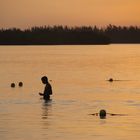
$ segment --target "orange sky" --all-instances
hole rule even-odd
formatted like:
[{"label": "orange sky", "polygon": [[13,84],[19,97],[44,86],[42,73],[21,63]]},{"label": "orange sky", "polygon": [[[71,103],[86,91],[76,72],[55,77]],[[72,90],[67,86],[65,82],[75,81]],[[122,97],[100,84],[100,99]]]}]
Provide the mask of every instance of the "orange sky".
[{"label": "orange sky", "polygon": [[0,28],[15,27],[23,28],[27,28],[32,26],[53,25],[67,25],[71,26],[90,25],[104,26],[109,24],[122,25],[140,25],[140,0],[0,0]]}]

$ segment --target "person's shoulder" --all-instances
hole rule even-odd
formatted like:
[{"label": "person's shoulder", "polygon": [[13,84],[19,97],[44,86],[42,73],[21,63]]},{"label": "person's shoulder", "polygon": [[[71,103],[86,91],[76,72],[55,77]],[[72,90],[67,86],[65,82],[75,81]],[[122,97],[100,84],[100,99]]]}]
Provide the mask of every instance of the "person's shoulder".
[{"label": "person's shoulder", "polygon": [[48,81],[48,86],[52,87],[51,86],[51,85]]}]

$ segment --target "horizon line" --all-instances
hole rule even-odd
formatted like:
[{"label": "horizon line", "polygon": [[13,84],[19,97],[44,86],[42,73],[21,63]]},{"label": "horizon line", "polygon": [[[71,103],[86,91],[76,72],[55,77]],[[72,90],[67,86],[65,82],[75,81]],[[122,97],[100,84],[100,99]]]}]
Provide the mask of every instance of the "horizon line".
[{"label": "horizon line", "polygon": [[71,28],[86,27],[93,27],[91,28],[96,27],[99,29],[105,29],[110,26],[119,27],[136,27],[140,28],[140,25],[123,25],[109,24],[103,26],[97,25],[71,25],[73,26],[68,25],[56,24],[53,25],[37,25],[24,28],[14,26],[12,27],[0,27],[0,30],[14,29],[27,30],[34,28],[38,28],[42,27],[40,28],[51,27],[59,27],[60,26],[64,28],[65,27]]}]

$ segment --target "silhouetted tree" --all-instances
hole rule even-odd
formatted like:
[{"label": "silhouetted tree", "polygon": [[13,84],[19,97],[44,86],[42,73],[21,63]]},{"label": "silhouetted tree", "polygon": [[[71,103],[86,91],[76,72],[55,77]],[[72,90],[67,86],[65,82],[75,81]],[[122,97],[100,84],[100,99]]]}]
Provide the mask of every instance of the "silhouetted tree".
[{"label": "silhouetted tree", "polygon": [[95,25],[94,27],[88,26],[77,27],[59,26],[49,26],[33,27],[30,29],[21,30],[16,28],[8,29],[1,29],[0,32],[0,44],[7,45],[19,45],[17,44],[26,45],[56,45],[67,44],[71,45],[76,44],[100,44],[119,43],[140,43],[140,28],[136,26],[124,27],[126,26],[117,26],[109,24],[106,28],[97,28]]},{"label": "silhouetted tree", "polygon": [[122,26],[124,27],[118,26],[111,25],[107,26],[107,27],[104,32],[110,39],[111,41],[111,43],[140,43],[140,28],[139,28],[136,26],[128,26],[130,27]]}]

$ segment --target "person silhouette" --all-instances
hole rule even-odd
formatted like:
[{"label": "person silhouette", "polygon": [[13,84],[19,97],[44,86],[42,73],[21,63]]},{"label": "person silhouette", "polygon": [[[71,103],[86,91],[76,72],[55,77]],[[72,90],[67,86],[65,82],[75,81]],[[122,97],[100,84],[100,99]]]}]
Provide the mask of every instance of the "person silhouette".
[{"label": "person silhouette", "polygon": [[39,93],[40,96],[43,96],[44,100],[49,100],[50,99],[50,95],[52,95],[52,87],[50,83],[48,82],[48,78],[45,76],[44,75],[41,79],[42,83],[45,84],[44,93]]},{"label": "person silhouette", "polygon": [[20,87],[24,86],[23,85],[22,81],[21,83],[20,81],[18,85],[20,86],[18,87]]},{"label": "person silhouette", "polygon": [[15,83],[11,83],[11,87],[14,88],[15,88]]},{"label": "person silhouette", "polygon": [[99,113],[90,114],[90,115],[99,116],[101,120],[102,119],[106,119],[107,114],[111,116],[125,116],[127,114],[119,114],[107,113],[106,110],[102,109],[99,111]]},{"label": "person silhouette", "polygon": [[103,109],[98,112],[100,113],[89,114],[92,115],[98,116],[102,119],[105,119],[106,117],[106,113],[107,115],[106,110]]}]

